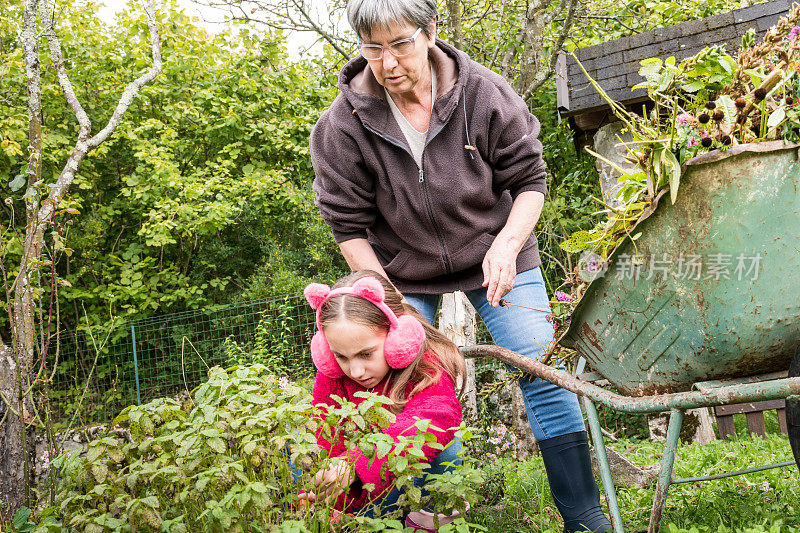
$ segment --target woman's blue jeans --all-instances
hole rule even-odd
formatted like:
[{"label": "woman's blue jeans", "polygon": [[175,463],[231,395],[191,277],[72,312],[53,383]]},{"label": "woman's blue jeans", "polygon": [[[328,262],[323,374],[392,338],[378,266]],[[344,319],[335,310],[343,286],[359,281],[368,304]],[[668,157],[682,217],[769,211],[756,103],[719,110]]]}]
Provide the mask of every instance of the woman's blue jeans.
[{"label": "woman's blue jeans", "polygon": [[[537,360],[546,352],[554,337],[553,325],[545,318],[550,312],[549,302],[540,267],[516,274],[514,287],[504,298],[507,302],[527,307],[505,306],[491,307],[486,298],[486,287],[464,292],[485,323],[496,345],[509,349],[522,355]],[[576,395],[539,378],[531,380],[523,375],[518,380],[523,396],[528,419],[536,441],[585,430],[582,415]],[[442,295],[404,294],[405,298],[432,324]]]}]

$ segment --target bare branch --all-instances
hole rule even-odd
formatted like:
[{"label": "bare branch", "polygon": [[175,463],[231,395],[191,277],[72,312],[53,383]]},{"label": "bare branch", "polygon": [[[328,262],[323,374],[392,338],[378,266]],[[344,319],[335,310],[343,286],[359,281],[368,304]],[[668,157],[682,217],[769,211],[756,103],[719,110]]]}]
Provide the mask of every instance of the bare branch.
[{"label": "bare branch", "polygon": [[632,27],[623,22],[622,17],[610,16],[589,15],[585,15],[581,18],[588,20],[609,20],[613,21],[622,26],[634,34],[638,34],[641,30]]},{"label": "bare branch", "polygon": [[80,126],[78,137],[80,142],[84,140],[91,134],[91,121],[77,97],[66,70],[60,42],[55,32],[53,24],[53,14],[50,7],[50,0],[43,0],[40,5],[40,16],[44,29],[44,33],[47,39],[52,60],[56,70],[58,81],[66,99],[77,119]]},{"label": "bare branch", "polygon": [[522,96],[524,101],[528,98],[552,76],[555,71],[558,59],[558,56],[562,49],[564,43],[574,23],[576,13],[579,8],[579,0],[570,0],[568,12],[556,42],[552,50],[548,68],[543,72],[538,73],[535,81],[526,88]]},{"label": "bare branch", "polygon": [[500,74],[511,83],[514,81],[510,79],[510,66],[517,53],[518,46],[523,42],[524,36],[522,31],[519,31],[515,37],[515,42],[507,50],[502,61]]},{"label": "bare branch", "polygon": [[338,52],[348,61],[350,58],[349,54],[342,49],[334,40],[333,36],[322,29],[309,15],[307,11],[301,3],[296,0],[292,0],[292,2],[296,8],[308,22],[314,30],[321,36]]},{"label": "bare branch", "polygon": [[[248,3],[257,6],[251,9],[249,13],[244,10],[242,0],[205,0],[204,4],[217,9],[225,9],[231,14],[232,20],[261,24],[270,28],[289,31],[314,32],[322,39],[333,47],[346,61],[352,57],[347,51],[346,47],[351,41],[343,36],[336,33],[336,29],[332,24],[329,30],[313,16],[304,0],[262,0]],[[267,17],[255,15],[259,11],[265,13]]]},{"label": "bare branch", "polygon": [[[493,70],[500,48],[499,43],[497,43],[491,59],[487,67],[491,70]],[[500,17],[501,21],[504,17],[506,8],[506,0],[502,0],[500,12]]]},{"label": "bare branch", "polygon": [[97,147],[108,138],[118,125],[127,109],[141,88],[155,78],[160,72],[162,68],[161,48],[156,18],[156,13],[153,0],[145,0],[144,4],[150,36],[153,60],[153,65],[150,70],[129,84],[123,93],[113,114],[105,128],[89,140],[90,149]]},{"label": "bare branch", "polygon": [[102,143],[115,131],[127,109],[141,88],[152,80],[160,73],[162,66],[161,50],[154,4],[152,0],[144,0],[144,4],[150,37],[153,60],[153,64],[150,70],[129,84],[125,89],[107,125],[99,132],[91,138],[91,122],[77,99],[65,68],[59,40],[53,28],[49,5],[46,0],[42,5],[41,14],[52,57],[65,98],[71,106],[81,127],[76,144],[71,155],[46,200],[43,201],[36,223],[39,228],[34,228],[34,234],[47,223],[55,208],[64,197],[75,176],[82,161],[88,152]]},{"label": "bare branch", "polygon": [[567,0],[562,0],[558,8],[554,9],[549,15],[545,17],[543,21],[544,25],[550,25],[555,18],[561,15],[561,14],[567,6]]}]

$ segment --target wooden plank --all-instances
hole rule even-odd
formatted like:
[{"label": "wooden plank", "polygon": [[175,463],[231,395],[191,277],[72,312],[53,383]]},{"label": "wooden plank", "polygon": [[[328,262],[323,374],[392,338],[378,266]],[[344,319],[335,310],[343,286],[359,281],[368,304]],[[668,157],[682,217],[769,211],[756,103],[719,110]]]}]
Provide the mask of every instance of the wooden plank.
[{"label": "wooden plank", "polygon": [[777,0],[775,1],[758,4],[737,10],[733,12],[735,16],[735,23],[740,23],[758,19],[765,16],[778,13],[783,14],[791,8],[789,0]]},{"label": "wooden plank", "polygon": [[576,127],[583,131],[590,130],[596,130],[606,124],[617,120],[616,118],[610,110],[602,110],[597,112],[580,114],[575,117],[575,123]]},{"label": "wooden plank", "polygon": [[732,415],[727,415],[723,416],[717,416],[717,422],[719,434],[720,439],[726,439],[730,437],[736,435],[734,421]]},{"label": "wooden plank", "polygon": [[718,415],[743,414],[785,408],[785,400],[773,400],[771,401],[757,402],[720,406],[715,408],[715,413]]},{"label": "wooden plank", "polygon": [[748,429],[751,434],[756,434],[762,437],[766,437],[766,430],[764,416],[762,411],[757,412],[749,412],[745,414],[747,421]]},{"label": "wooden plank", "polygon": [[570,111],[570,94],[568,81],[567,64],[567,58],[565,54],[562,53],[558,55],[556,67],[557,107],[559,111]]},{"label": "wooden plank", "polygon": [[756,27],[759,32],[765,32],[778,23],[782,15],[783,14],[774,14],[768,16],[757,19],[757,23]]},{"label": "wooden plank", "polygon": [[779,422],[780,432],[784,434],[788,434],[788,430],[786,414],[786,409],[777,409],[778,418]]},{"label": "wooden plank", "polygon": [[735,25],[735,17],[734,12],[727,12],[729,13],[724,13],[707,17],[704,19],[709,30],[723,27]]}]

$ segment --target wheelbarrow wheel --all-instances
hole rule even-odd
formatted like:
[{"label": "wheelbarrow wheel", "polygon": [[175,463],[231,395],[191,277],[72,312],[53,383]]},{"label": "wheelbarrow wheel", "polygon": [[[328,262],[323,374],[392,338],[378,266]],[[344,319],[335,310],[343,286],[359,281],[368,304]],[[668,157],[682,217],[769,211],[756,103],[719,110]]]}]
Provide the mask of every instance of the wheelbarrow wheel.
[{"label": "wheelbarrow wheel", "polygon": [[[793,454],[799,470],[800,468],[800,400],[786,400],[786,414],[788,434]],[[799,346],[790,365],[789,372],[789,377],[796,377],[800,376],[800,348]]]}]

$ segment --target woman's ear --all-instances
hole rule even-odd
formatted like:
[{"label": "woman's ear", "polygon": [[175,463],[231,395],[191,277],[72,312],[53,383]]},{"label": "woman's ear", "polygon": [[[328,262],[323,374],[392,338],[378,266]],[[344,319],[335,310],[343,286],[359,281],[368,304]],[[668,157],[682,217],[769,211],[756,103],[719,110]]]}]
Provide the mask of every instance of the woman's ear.
[{"label": "woman's ear", "polygon": [[432,36],[428,40],[428,48],[434,47],[436,43],[437,34],[438,16],[429,24],[428,33]]}]

